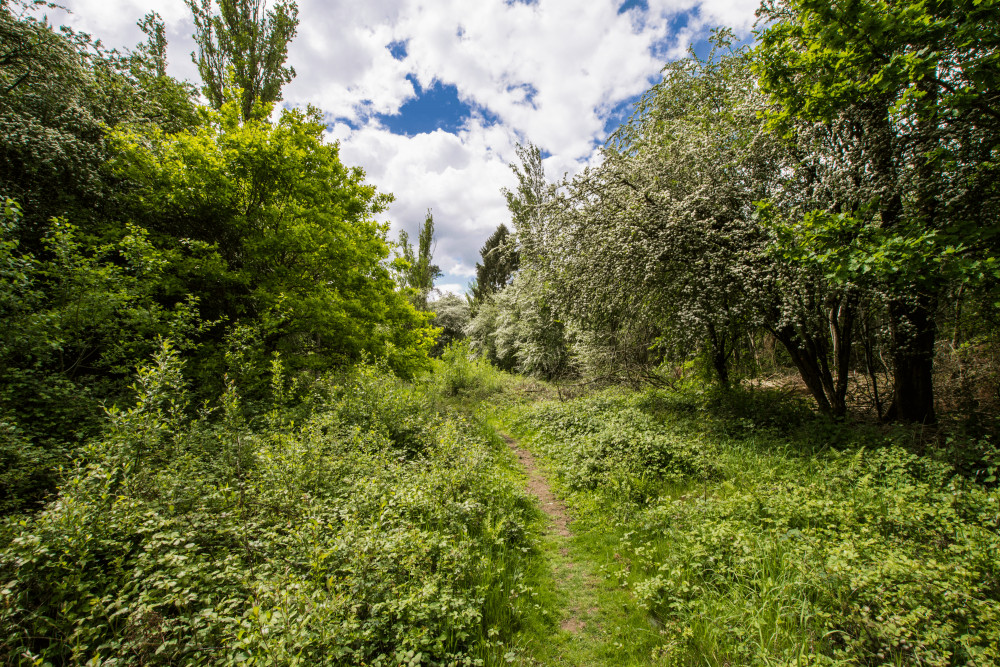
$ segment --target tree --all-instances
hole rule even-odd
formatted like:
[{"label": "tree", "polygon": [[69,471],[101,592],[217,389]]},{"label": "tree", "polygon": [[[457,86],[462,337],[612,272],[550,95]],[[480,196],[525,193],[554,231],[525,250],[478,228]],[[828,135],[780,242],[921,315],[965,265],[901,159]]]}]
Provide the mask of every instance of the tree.
[{"label": "tree", "polygon": [[481,303],[485,297],[505,287],[511,280],[519,265],[519,256],[515,240],[506,226],[502,222],[486,241],[480,251],[482,263],[476,263],[476,279],[472,288],[473,300],[475,304]]},{"label": "tree", "polygon": [[365,182],[363,170],[342,164],[338,146],[323,142],[324,123],[318,110],[284,111],[275,125],[264,119],[243,119],[236,101],[230,101],[219,111],[205,110],[206,123],[188,132],[117,133],[113,174],[135,185],[122,214],[144,222],[156,244],[177,254],[165,271],[162,299],[190,293],[197,297],[205,319],[260,328],[266,351],[280,351],[293,367],[318,369],[356,362],[365,355],[383,359],[401,375],[410,375],[427,362],[426,353],[433,341],[428,314],[418,313],[397,290],[385,261],[389,254],[386,225],[375,220],[392,199]]},{"label": "tree", "polygon": [[762,326],[760,304],[771,301],[775,279],[772,265],[763,258],[768,236],[756,221],[754,201],[765,197],[777,171],[775,148],[758,121],[755,87],[745,51],[729,52],[727,36],[720,33],[718,51],[705,61],[693,56],[667,65],[662,81],[644,95],[633,118],[614,134],[604,152],[604,163],[563,184],[545,208],[549,230],[534,246],[541,250],[544,279],[551,284],[561,314],[578,328],[582,365],[604,376],[644,378],[663,360],[683,361],[696,354],[724,385],[752,331]]},{"label": "tree", "polygon": [[166,56],[167,42],[165,32],[165,26],[161,16],[156,12],[149,12],[137,24],[147,37],[147,41],[139,46],[137,53],[148,65],[154,74],[159,77],[166,77],[167,60]]},{"label": "tree", "polygon": [[170,79],[140,72],[136,60],[102,48],[87,35],[55,27],[29,13],[30,3],[9,0],[0,4],[0,193],[18,201],[25,216],[18,232],[26,250],[38,251],[52,217],[68,217],[83,233],[94,235],[102,242],[113,242],[122,225],[115,210],[117,195],[129,185],[109,178],[104,166],[111,157],[107,140],[109,128],[125,125],[156,126],[173,132],[197,122],[190,87]]},{"label": "tree", "polygon": [[185,0],[192,12],[196,30],[194,37],[198,45],[198,53],[192,53],[192,60],[197,65],[204,85],[203,91],[213,108],[220,109],[225,99],[225,91],[230,81],[240,89],[240,107],[243,119],[267,116],[274,103],[281,100],[281,88],[295,76],[294,69],[286,66],[288,43],[296,36],[298,21],[298,7],[294,1],[283,1],[265,11],[264,0],[218,0],[219,14],[213,12],[214,0]]},{"label": "tree", "polygon": [[1000,143],[1000,51],[1000,5],[976,0],[945,0],[918,4],[868,0],[832,4],[815,0],[783,0],[766,2],[759,14],[770,23],[760,32],[756,66],[762,87],[775,105],[772,125],[786,133],[801,122],[849,122],[853,132],[842,135],[867,167],[867,177],[857,185],[866,193],[865,201],[848,211],[830,209],[827,216],[811,218],[814,240],[834,242],[813,250],[858,273],[875,271],[887,306],[892,342],[894,399],[888,416],[911,422],[929,422],[935,419],[932,372],[936,335],[936,308],[952,268],[963,266],[981,274],[992,253],[993,225],[982,226],[982,209],[996,212],[996,148]]},{"label": "tree", "polygon": [[429,304],[430,309],[434,312],[435,316],[434,324],[441,329],[431,355],[438,356],[452,343],[464,339],[465,335],[464,331],[470,320],[470,307],[468,301],[463,297],[448,293]]},{"label": "tree", "polygon": [[535,145],[530,143],[527,146],[518,143],[515,150],[521,164],[509,164],[519,183],[513,191],[503,188],[502,192],[505,196],[512,223],[521,241],[522,248],[527,252],[533,252],[536,241],[541,242],[546,236],[544,208],[548,200],[549,186],[545,176],[540,149]]},{"label": "tree", "polygon": [[552,289],[531,269],[521,269],[507,288],[487,296],[466,328],[472,350],[498,367],[551,380],[562,378],[575,372],[569,338],[565,324],[554,305]]},{"label": "tree", "polygon": [[432,263],[434,226],[433,216],[429,208],[425,220],[419,231],[416,251],[409,242],[409,238],[405,230],[400,230],[399,239],[399,244],[405,264],[401,277],[404,286],[412,290],[412,302],[419,310],[424,311],[428,310],[428,298],[433,289],[434,281],[443,274],[439,266]]}]

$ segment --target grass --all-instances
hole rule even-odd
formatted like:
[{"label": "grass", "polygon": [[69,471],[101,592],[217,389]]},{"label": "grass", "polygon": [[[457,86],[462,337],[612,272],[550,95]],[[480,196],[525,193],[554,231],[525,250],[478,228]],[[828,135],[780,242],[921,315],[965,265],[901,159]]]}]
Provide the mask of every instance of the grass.
[{"label": "grass", "polygon": [[[535,453],[579,520],[573,526],[577,534],[566,553],[542,550],[552,574],[537,587],[556,586],[551,615],[555,618],[578,598],[591,599],[601,632],[583,632],[568,638],[540,626],[528,629],[525,642],[529,664],[604,664],[723,665],[752,664],[988,664],[998,661],[1000,578],[998,492],[961,476],[945,462],[911,452],[912,434],[827,422],[797,404],[765,394],[733,395],[641,393],[614,390],[563,403],[545,401],[502,407],[495,419]],[[566,558],[595,573],[600,584],[591,594],[559,573]]]},{"label": "grass", "polygon": [[[302,403],[254,417],[229,390],[212,414],[175,409],[186,401],[178,359],[166,350],[141,376],[135,408],[114,413],[91,458],[39,515],[1,526],[0,663],[226,664],[695,665],[952,665],[1000,663],[1000,493],[973,463],[958,469],[907,433],[829,422],[797,403],[764,393],[640,392],[612,389],[561,402],[537,384],[506,376],[455,351],[442,362],[444,370],[413,386],[370,366],[318,381]],[[525,475],[497,430],[519,437],[572,515],[571,536],[555,530],[524,490]]]}]

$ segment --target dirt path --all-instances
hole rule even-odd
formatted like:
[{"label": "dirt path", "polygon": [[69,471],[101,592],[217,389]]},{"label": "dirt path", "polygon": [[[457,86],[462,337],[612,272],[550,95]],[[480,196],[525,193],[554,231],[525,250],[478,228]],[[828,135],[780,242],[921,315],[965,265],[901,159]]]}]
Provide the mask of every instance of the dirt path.
[{"label": "dirt path", "polygon": [[[574,558],[574,554],[579,555],[577,549],[570,549],[574,534],[570,527],[571,519],[566,505],[553,494],[549,483],[537,464],[533,455],[518,444],[514,438],[501,433],[504,440],[517,457],[528,477],[527,490],[538,499],[541,508],[549,520],[548,530],[543,538],[557,595],[561,602],[559,624],[563,639],[578,646],[556,651],[561,658],[578,652],[582,645],[592,645],[602,629],[598,620],[597,591],[600,585],[598,578],[593,575],[589,564]],[[574,661],[567,663],[560,660],[560,664],[581,664]],[[548,638],[556,641],[550,648],[559,644],[557,638]]]},{"label": "dirt path", "polygon": [[554,496],[547,480],[538,467],[532,454],[520,446],[515,439],[505,434],[500,434],[515,454],[528,476],[528,491],[538,499],[542,509],[552,522],[554,531],[557,535],[568,538],[573,535],[568,526],[569,518],[566,505]]}]

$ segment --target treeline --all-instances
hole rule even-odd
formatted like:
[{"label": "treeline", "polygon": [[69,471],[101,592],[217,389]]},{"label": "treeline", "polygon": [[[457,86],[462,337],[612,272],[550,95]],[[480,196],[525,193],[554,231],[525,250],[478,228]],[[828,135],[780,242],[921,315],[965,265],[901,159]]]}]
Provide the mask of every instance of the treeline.
[{"label": "treeline", "polygon": [[519,257],[519,270],[505,272],[499,285],[479,292],[469,332],[473,346],[499,365],[551,378],[573,376],[669,382],[676,369],[692,364],[723,385],[784,368],[795,368],[821,411],[839,418],[853,405],[887,421],[934,423],[937,405],[987,417],[997,400],[998,250],[1000,139],[1000,8],[994,3],[959,0],[917,4],[873,0],[837,5],[809,0],[764,2],[754,46],[735,46],[731,33],[717,32],[707,59],[693,55],[665,66],[662,81],[645,93],[633,117],[608,140],[601,165],[553,185],[546,183],[539,151],[532,146],[522,149],[518,188],[508,196],[517,233],[504,252],[485,252],[482,276],[498,257]]},{"label": "treeline", "polygon": [[82,443],[102,429],[104,410],[128,396],[134,372],[167,338],[183,357],[185,373],[198,401],[219,396],[226,378],[237,383],[249,406],[267,391],[274,359],[291,375],[317,374],[372,358],[405,378],[426,366],[434,335],[429,315],[413,308],[411,290],[398,289],[385,224],[377,220],[392,198],[365,182],[362,170],[342,164],[337,145],[323,142],[325,125],[318,109],[272,111],[293,71],[285,66],[285,54],[298,22],[294,2],[266,10],[261,2],[224,2],[216,14],[211,3],[189,3],[195,17],[205,106],[194,86],[167,76],[164,24],[154,12],[139,22],[148,39],[128,53],[109,51],[87,35],[53,27],[34,13],[40,3],[6,0],[0,6],[0,381],[0,513],[28,508],[53,489],[58,469],[81,453]]},{"label": "treeline", "polygon": [[[38,4],[0,0],[0,581],[0,665],[502,664],[530,599],[524,584],[534,509],[507,467],[506,448],[482,424],[448,413],[444,398],[494,371],[452,353],[450,364],[430,359],[439,334],[426,300],[439,270],[431,262],[433,219],[428,215],[415,250],[404,237],[395,258],[379,215],[392,198],[365,182],[362,170],[343,165],[317,109],[273,111],[292,72],[284,56],[298,24],[295,4],[248,0],[192,1],[204,105],[194,87],[166,76],[164,26],[154,13],[139,23],[149,39],[130,53],[107,51],[92,39],[33,17]],[[443,371],[419,383],[408,381],[434,364]]]}]

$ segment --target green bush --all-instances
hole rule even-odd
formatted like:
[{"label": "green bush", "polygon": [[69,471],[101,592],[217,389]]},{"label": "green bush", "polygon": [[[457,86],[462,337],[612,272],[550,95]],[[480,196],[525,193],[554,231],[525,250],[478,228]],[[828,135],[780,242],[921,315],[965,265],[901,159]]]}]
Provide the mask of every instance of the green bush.
[{"label": "green bush", "polygon": [[529,545],[525,530],[534,508],[498,458],[497,448],[480,427],[455,417],[428,415],[424,400],[400,380],[377,369],[361,368],[345,377],[323,380],[307,402],[310,410],[276,411],[258,425],[247,420],[232,384],[216,408],[192,416],[177,354],[167,347],[137,376],[135,406],[110,413],[104,436],[89,443],[87,463],[71,472],[56,498],[34,517],[5,527],[0,566],[0,663],[101,664],[493,664],[501,661],[519,618],[518,603]]},{"label": "green bush", "polygon": [[462,340],[450,344],[443,352],[440,359],[434,362],[430,383],[433,391],[440,396],[449,397],[464,396],[481,400],[500,391],[504,385],[501,373],[492,366],[487,359],[475,357],[470,350],[468,341]]},{"label": "green bush", "polygon": [[804,471],[789,462],[758,483],[725,484],[706,500],[664,499],[644,512],[627,544],[639,568],[635,588],[639,601],[667,626],[679,630],[680,639],[665,649],[676,656],[711,655],[713,660],[757,665],[766,659],[793,662],[803,655],[823,656],[839,664],[992,664],[1000,660],[1000,576],[997,495],[955,477],[948,467],[896,448],[828,456],[817,471]]}]

